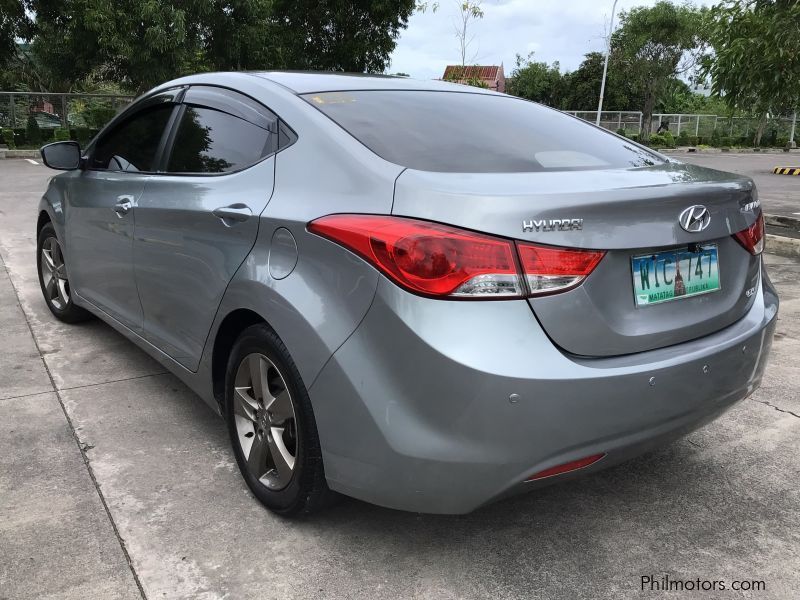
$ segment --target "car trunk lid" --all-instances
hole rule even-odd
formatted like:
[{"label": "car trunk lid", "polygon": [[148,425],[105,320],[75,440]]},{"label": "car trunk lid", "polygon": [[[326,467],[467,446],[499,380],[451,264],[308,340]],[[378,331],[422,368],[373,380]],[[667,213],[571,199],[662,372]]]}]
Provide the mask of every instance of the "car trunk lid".
[{"label": "car trunk lid", "polygon": [[[740,319],[752,303],[761,263],[730,236],[754,223],[760,210],[751,179],[673,162],[658,166],[632,169],[496,174],[456,174],[407,170],[397,179],[393,214],[435,221],[537,244],[608,251],[604,259],[578,288],[553,295],[532,297],[528,300],[536,317],[553,342],[567,352],[587,356],[607,356],[633,353],[675,344],[712,333]],[[636,306],[632,258],[685,249],[696,255],[715,245],[720,286],[717,291],[646,306]],[[706,228],[699,232],[686,231],[677,220],[683,211],[696,204],[707,208],[711,218]],[[709,267],[701,262],[699,275],[694,275],[699,261],[683,262],[683,278],[702,277]],[[675,274],[669,271],[667,279],[674,286]],[[655,286],[655,274],[650,274],[649,285]],[[665,284],[662,272],[659,288]]]}]

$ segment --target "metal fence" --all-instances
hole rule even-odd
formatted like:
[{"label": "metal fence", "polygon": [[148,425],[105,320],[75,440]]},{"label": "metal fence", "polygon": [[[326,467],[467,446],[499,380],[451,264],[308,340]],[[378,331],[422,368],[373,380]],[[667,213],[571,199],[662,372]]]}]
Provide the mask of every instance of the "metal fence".
[{"label": "metal fence", "polygon": [[[665,128],[676,138],[682,134],[686,137],[698,139],[692,143],[708,143],[713,138],[729,138],[734,141],[751,141],[760,123],[760,119],[756,117],[726,117],[709,114],[677,114],[655,113],[652,117],[650,134],[655,133]],[[642,113],[638,111],[602,111],[600,125],[609,130],[615,131],[624,130],[626,135],[640,134],[642,129]],[[763,142],[781,146],[791,137],[793,117],[772,117],[767,120],[762,137]],[[587,121],[596,122],[597,111],[564,111]]]},{"label": "metal fence", "polygon": [[[717,126],[729,137],[745,137],[753,135],[759,124],[758,119],[749,119],[745,117],[737,117],[729,119],[721,119]],[[768,119],[765,126],[763,135],[769,138],[775,137],[779,139],[784,138],[788,138],[792,135],[793,121],[793,117],[776,117]]]},{"label": "metal fence", "polygon": [[80,128],[99,129],[133,100],[132,96],[99,94],[61,93],[8,92],[0,91],[0,127],[12,129],[26,127],[32,115],[40,129],[51,129],[62,128],[67,129]]},{"label": "metal fence", "polygon": [[[613,131],[624,130],[626,135],[637,134],[641,131],[642,123],[642,113],[638,111],[601,111],[600,126]],[[564,111],[582,119],[595,123],[597,118],[597,111]]]},{"label": "metal fence", "polygon": [[699,137],[712,135],[717,126],[718,119],[717,115],[701,114],[660,114],[654,114],[651,123],[651,133],[655,133],[664,128],[669,131],[675,136],[679,136],[683,130],[687,136],[694,136]]},{"label": "metal fence", "polygon": [[[742,117],[724,117],[713,115],[698,115],[658,114],[653,116],[653,121],[651,125],[651,132],[656,133],[663,123],[673,135],[677,137],[684,131],[690,136],[703,137],[709,138],[715,135],[736,139],[745,139],[753,137],[760,123],[760,118]],[[766,122],[761,138],[776,143],[784,138],[788,140],[791,134],[793,117],[769,117]]]}]

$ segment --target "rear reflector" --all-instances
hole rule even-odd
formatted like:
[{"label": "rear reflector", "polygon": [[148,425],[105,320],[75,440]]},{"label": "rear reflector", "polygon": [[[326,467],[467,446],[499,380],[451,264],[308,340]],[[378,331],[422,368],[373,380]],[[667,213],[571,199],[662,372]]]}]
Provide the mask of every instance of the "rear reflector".
[{"label": "rear reflector", "polygon": [[418,294],[439,298],[468,299],[509,299],[566,291],[578,285],[599,263],[606,252],[535,245],[474,232],[436,223],[401,217],[382,215],[339,214],[326,216],[309,223],[308,230],[341,245],[360,256],[401,287]]},{"label": "rear reflector", "polygon": [[764,237],[765,229],[763,211],[754,223],[746,229],[736,233],[733,236],[744,248],[754,255],[760,254],[764,248]]},{"label": "rear reflector", "polygon": [[580,459],[552,467],[539,472],[530,477],[525,481],[532,481],[570,472],[573,471],[584,468],[598,461],[604,457],[605,453],[593,455]]}]

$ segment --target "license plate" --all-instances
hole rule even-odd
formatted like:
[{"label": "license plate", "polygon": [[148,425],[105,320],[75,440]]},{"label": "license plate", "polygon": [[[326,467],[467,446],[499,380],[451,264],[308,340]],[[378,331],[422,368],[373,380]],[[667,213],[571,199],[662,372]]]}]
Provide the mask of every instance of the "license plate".
[{"label": "license plate", "polygon": [[692,251],[687,247],[632,257],[632,272],[635,302],[637,307],[647,306],[713,292],[720,289],[718,253],[716,244],[703,244],[692,247]]}]

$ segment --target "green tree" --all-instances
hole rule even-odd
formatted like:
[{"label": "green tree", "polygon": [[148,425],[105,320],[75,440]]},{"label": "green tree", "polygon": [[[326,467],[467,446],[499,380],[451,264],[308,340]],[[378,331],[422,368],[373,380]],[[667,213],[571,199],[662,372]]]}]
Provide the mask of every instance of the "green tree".
[{"label": "green tree", "polygon": [[276,3],[271,0],[214,0],[205,2],[194,0],[198,7],[189,2],[190,8],[187,12],[191,41],[196,45],[191,63],[199,63],[193,70],[239,70],[263,68],[267,65],[276,65],[279,56],[275,42],[277,25],[273,7]]},{"label": "green tree", "polygon": [[16,55],[17,51],[16,44],[18,38],[26,38],[30,36],[33,23],[26,10],[26,2],[22,0],[0,0],[0,69],[5,68]]},{"label": "green tree", "polygon": [[721,97],[731,109],[739,109],[760,115],[761,123],[754,136],[754,144],[759,146],[768,112],[787,113],[800,108],[800,2],[787,0],[724,0],[710,11],[708,38],[713,50],[703,61],[702,73],[710,78],[713,92]]},{"label": "green tree", "polygon": [[16,44],[13,55],[7,58],[5,69],[0,67],[0,88],[13,91],[47,92],[52,91],[73,91],[80,82],[70,78],[54,70],[42,61],[33,44],[26,42],[21,42]]},{"label": "green tree", "polygon": [[710,114],[722,116],[730,116],[730,111],[726,104],[720,99],[712,96],[707,96],[694,92],[686,82],[677,78],[673,78],[666,83],[656,106],[658,112],[675,114],[679,113],[688,114]]},{"label": "green tree", "polygon": [[249,65],[248,68],[274,67],[292,69],[316,69],[357,72],[383,72],[389,62],[389,58],[401,30],[407,27],[408,19],[416,8],[415,0],[273,0],[269,32],[272,40],[265,40],[265,56],[275,53],[276,59],[271,63],[264,61],[257,65]]},{"label": "green tree", "polygon": [[[563,77],[563,95],[561,108],[568,110],[596,110],[599,99],[599,92],[603,69],[604,54],[597,52],[585,54],[585,59],[575,71],[566,73]],[[612,53],[610,58],[605,91],[604,110],[618,111],[635,110],[642,105],[643,95],[639,86],[626,75],[627,71],[622,55]]]},{"label": "green tree", "polygon": [[651,7],[639,7],[620,13],[620,26],[612,36],[612,54],[625,63],[625,76],[642,91],[642,140],[646,141],[649,137],[653,111],[668,82],[677,75],[688,71],[695,63],[694,53],[698,52],[702,44],[701,36],[703,12],[690,5],[677,6],[663,0]]},{"label": "green tree", "polygon": [[549,66],[544,62],[533,62],[533,52],[525,58],[518,54],[516,58],[516,65],[507,84],[507,93],[555,107],[560,107],[562,99],[563,83],[558,61]]},{"label": "green tree", "polygon": [[141,91],[159,82],[183,74],[204,69],[200,32],[208,33],[208,28],[202,26],[202,18],[208,11],[203,9],[204,3],[197,0],[182,3],[182,8],[155,0],[31,0],[36,14],[36,30],[32,42],[35,54],[47,68],[69,80],[78,80],[88,77],[118,81]]},{"label": "green tree", "polygon": [[30,35],[36,56],[49,70],[73,81],[87,79],[116,81],[140,91],[168,79],[194,72],[213,70],[264,69],[271,68],[344,70],[362,72],[384,70],[399,33],[415,9],[415,0],[184,0],[180,3],[157,0],[27,0],[36,15],[35,31]]}]

